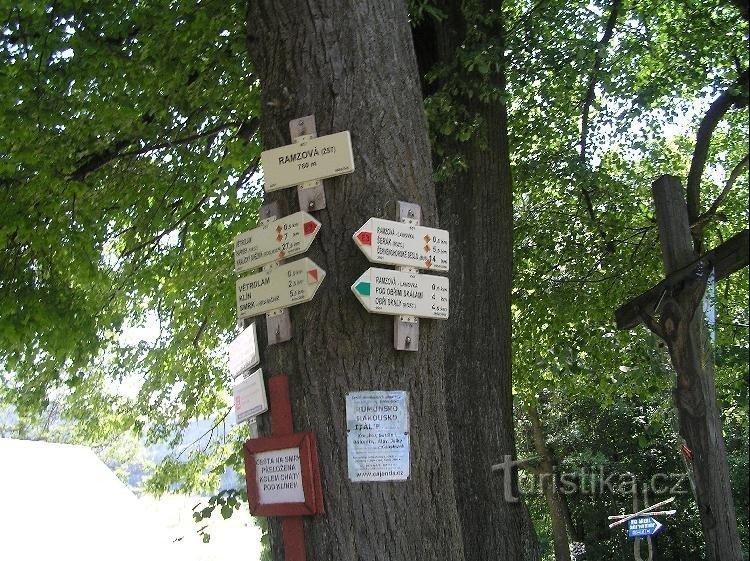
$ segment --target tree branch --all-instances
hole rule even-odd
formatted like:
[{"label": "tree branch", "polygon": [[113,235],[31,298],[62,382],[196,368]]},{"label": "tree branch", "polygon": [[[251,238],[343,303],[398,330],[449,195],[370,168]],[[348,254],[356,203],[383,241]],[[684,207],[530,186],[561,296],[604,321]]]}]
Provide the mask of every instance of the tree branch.
[{"label": "tree branch", "polygon": [[593,67],[590,75],[586,92],[582,105],[581,128],[581,144],[579,160],[584,165],[587,157],[587,149],[589,121],[589,112],[595,96],[595,88],[599,78],[599,74],[606,50],[612,37],[622,4],[622,0],[613,0],[610,12],[604,33],[601,40],[598,42]]},{"label": "tree branch", "polygon": [[[623,0],[613,0],[604,33],[597,45],[595,58],[582,105],[581,126],[581,135],[579,161],[582,167],[586,166],[589,126],[589,113],[595,97],[595,90],[601,68],[608,45],[613,35]],[[587,212],[595,226],[600,237],[606,242],[606,235],[598,221],[594,210],[590,191],[587,186],[582,186],[582,192]]]},{"label": "tree branch", "polygon": [[721,192],[707,211],[700,215],[696,222],[690,226],[693,231],[693,235],[699,237],[705,227],[715,214],[720,206],[724,201],[742,172],[744,168],[748,167],[750,154],[746,154],[742,160],[734,167]]},{"label": "tree branch", "polygon": [[222,124],[202,132],[189,135],[185,137],[154,144],[146,146],[140,149],[117,154],[114,159],[142,155],[153,151],[189,143],[204,138],[214,136],[223,131],[229,128],[237,126],[242,124],[235,122]]},{"label": "tree branch", "polygon": [[117,159],[141,155],[157,150],[190,143],[203,138],[213,136],[229,128],[238,126],[242,127],[245,123],[230,122],[222,124],[202,132],[192,134],[184,137],[149,145],[139,149],[121,152],[121,150],[137,142],[131,139],[117,141],[102,151],[90,156],[83,162],[69,175],[70,179],[81,181],[89,174]]},{"label": "tree branch", "polygon": [[693,224],[698,221],[699,215],[700,184],[707,158],[713,132],[720,121],[731,107],[745,107],[748,103],[748,70],[746,69],[733,84],[728,87],[711,105],[701,121],[697,134],[695,147],[687,182],[686,192],[689,223]]},{"label": "tree branch", "polygon": [[127,250],[121,255],[120,259],[124,259],[128,257],[147,246],[153,244],[158,243],[165,235],[173,230],[192,214],[198,210],[208,198],[210,196],[206,194],[189,210],[161,232],[157,235],[139,244],[132,248]]}]

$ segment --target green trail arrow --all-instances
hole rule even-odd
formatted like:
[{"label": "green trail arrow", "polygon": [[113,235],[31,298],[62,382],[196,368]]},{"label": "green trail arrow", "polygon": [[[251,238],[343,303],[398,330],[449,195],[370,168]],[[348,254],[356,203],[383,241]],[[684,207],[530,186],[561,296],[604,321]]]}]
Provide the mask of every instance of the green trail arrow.
[{"label": "green trail arrow", "polygon": [[368,296],[370,295],[370,291],[371,283],[367,282],[360,282],[355,286],[355,290],[361,295],[364,296]]}]

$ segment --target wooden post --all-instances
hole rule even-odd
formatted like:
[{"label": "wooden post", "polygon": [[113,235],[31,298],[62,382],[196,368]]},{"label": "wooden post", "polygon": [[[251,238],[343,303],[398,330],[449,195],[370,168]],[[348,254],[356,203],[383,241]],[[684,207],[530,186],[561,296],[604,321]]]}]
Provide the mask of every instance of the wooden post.
[{"label": "wooden post", "polygon": [[[419,321],[418,317],[407,315],[394,316],[394,348],[398,350],[415,352],[419,350]],[[421,208],[418,204],[396,201],[396,220],[408,224],[421,225]],[[418,269],[411,267],[395,266],[396,270],[418,273]]]},{"label": "wooden post", "polygon": [[[741,561],[741,551],[721,423],[718,407],[712,361],[706,360],[701,308],[701,301],[710,271],[705,267],[699,267],[679,285],[665,292],[661,303],[657,306],[658,320],[650,316],[644,318],[649,328],[666,342],[677,377],[673,392],[678,414],[681,435],[692,452],[692,463],[697,501],[706,545],[706,559],[710,561]],[[652,189],[666,276],[696,261],[688,220],[686,203],[679,178],[665,175],[654,182]]]},{"label": "wooden post", "polygon": [[[292,336],[292,332],[290,314],[289,308],[281,308],[273,311],[266,314],[267,344],[271,345],[289,341]],[[261,221],[269,220],[281,217],[278,202],[274,201],[264,204],[260,209],[260,215]],[[277,260],[277,262],[265,266],[263,269],[270,269],[281,264],[286,260]]]},{"label": "wooden post", "polygon": [[[291,404],[289,393],[288,376],[274,376],[269,379],[271,430],[273,436],[280,436],[293,434],[293,426]],[[303,520],[301,516],[283,517],[281,521],[285,561],[306,561]]]}]

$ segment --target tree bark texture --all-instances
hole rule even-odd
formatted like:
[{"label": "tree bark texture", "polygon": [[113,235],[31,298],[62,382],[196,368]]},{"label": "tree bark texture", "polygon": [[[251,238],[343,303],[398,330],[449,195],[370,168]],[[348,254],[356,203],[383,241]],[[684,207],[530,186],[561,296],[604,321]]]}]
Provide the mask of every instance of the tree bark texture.
[{"label": "tree bark texture", "polygon": [[[722,427],[716,396],[713,362],[707,349],[701,303],[709,271],[699,271],[694,278],[686,280],[681,290],[665,296],[658,322],[650,321],[650,327],[667,342],[672,363],[677,375],[674,390],[674,399],[678,412],[680,432],[693,454],[692,462],[698,506],[705,540],[706,558],[710,561],[739,561],[742,557]],[[653,192],[666,275],[696,260],[689,226],[687,206],[679,178],[664,175],[653,184]]]},{"label": "tree bark texture", "polygon": [[[464,143],[445,141],[444,149],[461,154],[467,170],[437,187],[441,227],[450,230],[451,256],[451,316],[448,322],[446,365],[446,386],[452,405],[448,409],[455,493],[460,517],[466,559],[473,561],[520,561],[538,559],[538,545],[530,517],[523,501],[518,499],[518,472],[490,472],[490,466],[503,460],[505,456],[516,457],[511,382],[511,348],[512,216],[512,189],[505,103],[496,97],[484,102],[476,96],[456,96],[464,111],[477,116],[486,127],[486,135],[478,135]],[[431,64],[450,64],[465,41],[474,22],[467,23],[462,3],[449,1],[437,6],[449,15],[442,21],[434,24],[430,34],[416,34],[415,41],[432,36],[433,47],[418,46],[418,52],[430,54],[433,60],[420,59],[423,71]],[[505,83],[503,68],[482,79],[476,74],[467,76],[467,80],[487,80],[469,84],[475,90],[484,86],[504,93]],[[503,53],[502,31],[496,22],[481,31],[492,41],[495,52]],[[471,8],[484,14],[501,12],[500,2],[481,2]],[[504,477],[510,477],[513,497],[503,497]]]},{"label": "tree bark texture", "polygon": [[569,541],[567,528],[570,515],[567,505],[566,497],[561,493],[557,483],[557,471],[555,467],[555,459],[553,453],[547,445],[542,424],[540,419],[537,405],[529,406],[529,414],[535,451],[539,459],[539,476],[542,482],[542,488],[550,513],[555,561],[571,561]]},{"label": "tree bark texture", "polygon": [[[356,172],[324,181],[328,207],[314,214],[323,226],[308,255],[328,273],[313,301],[291,309],[293,340],[266,348],[263,365],[268,375],[287,374],[290,380],[295,431],[314,430],[318,439],[326,515],[304,520],[308,560],[375,561],[463,561],[464,557],[453,488],[444,385],[443,327],[438,320],[421,320],[419,352],[394,351],[392,317],[366,313],[349,288],[370,265],[352,240],[353,233],[371,217],[393,218],[397,199],[421,204],[423,225],[438,224],[428,137],[411,34],[404,2],[393,0],[328,0],[279,2],[264,0],[248,2],[248,48],[262,91],[262,132],[266,148],[290,144],[288,121],[314,112],[319,136],[345,130],[351,131]],[[408,390],[411,422],[411,475],[407,482],[379,483],[351,483],[348,478],[345,397],[349,391]],[[298,210],[294,188],[266,196],[291,212]],[[282,560],[278,521],[271,521],[274,558]]]}]

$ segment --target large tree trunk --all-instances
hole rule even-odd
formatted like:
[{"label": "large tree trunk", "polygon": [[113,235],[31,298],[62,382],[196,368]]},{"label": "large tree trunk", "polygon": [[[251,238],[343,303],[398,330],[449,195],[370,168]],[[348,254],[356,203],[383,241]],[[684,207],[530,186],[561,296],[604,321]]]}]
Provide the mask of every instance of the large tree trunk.
[{"label": "large tree trunk", "polygon": [[[704,271],[676,290],[674,294],[665,294],[658,323],[649,320],[649,327],[666,341],[676,375],[674,398],[677,407],[681,434],[693,455],[692,462],[697,500],[706,547],[706,558],[710,561],[738,561],[742,558],[721,421],[716,396],[713,362],[707,354],[704,320],[701,309],[701,300],[706,284],[708,271]],[[653,193],[665,272],[668,275],[696,260],[688,220],[687,208],[679,177],[663,176],[653,184]]]},{"label": "large tree trunk", "polygon": [[[397,199],[421,204],[424,225],[438,224],[428,136],[409,24],[404,2],[395,0],[329,0],[276,2],[267,0],[248,2],[248,47],[262,88],[262,133],[268,148],[289,143],[288,120],[315,113],[319,136],[350,129],[356,169],[353,174],[325,181],[327,208],[315,214],[323,227],[308,255],[328,273],[313,302],[292,308],[293,340],[268,348],[263,365],[268,374],[287,374],[290,378],[295,431],[314,430],[318,438],[326,515],[305,520],[307,555],[309,560],[372,561],[463,561],[464,557],[455,501],[445,406],[442,325],[436,320],[421,320],[419,352],[396,352],[393,347],[393,318],[366,313],[349,288],[369,264],[352,241],[352,235],[369,217],[393,218]],[[396,483],[350,483],[347,473],[345,395],[360,390],[408,390],[411,419],[411,474],[408,481]],[[296,210],[296,196],[289,190],[276,198],[291,211]],[[281,560],[278,524],[271,523],[275,558]]]},{"label": "large tree trunk", "polygon": [[[457,115],[470,119],[476,116],[484,128],[465,143],[445,140],[441,148],[461,156],[467,168],[439,186],[438,199],[441,224],[451,234],[451,316],[448,322],[446,366],[446,385],[453,406],[448,407],[454,482],[467,561],[520,561],[538,559],[538,546],[530,517],[524,503],[518,498],[517,471],[491,473],[490,466],[516,455],[512,406],[511,328],[512,238],[513,229],[512,188],[507,130],[508,120],[504,99],[505,79],[503,64],[499,64],[499,70],[462,76],[474,95],[453,92]],[[462,49],[503,53],[501,2],[484,1],[470,7],[451,0],[438,6],[449,15],[432,29],[433,48],[417,44],[422,66],[454,63]],[[504,497],[504,478],[510,478],[511,497]],[[430,36],[419,29],[415,37],[418,43]],[[488,43],[481,46],[471,42],[482,36]],[[478,92],[493,92],[485,102]],[[492,12],[496,15],[494,21],[487,18]]]}]

